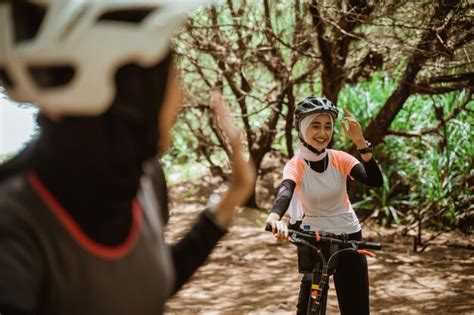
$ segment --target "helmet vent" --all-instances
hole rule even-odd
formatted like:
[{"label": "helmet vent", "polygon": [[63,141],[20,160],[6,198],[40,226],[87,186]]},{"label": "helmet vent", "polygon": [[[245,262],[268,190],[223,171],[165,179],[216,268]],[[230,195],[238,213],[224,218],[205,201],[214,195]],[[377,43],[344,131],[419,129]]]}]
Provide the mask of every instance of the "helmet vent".
[{"label": "helmet vent", "polygon": [[129,10],[131,9],[115,10],[106,12],[99,17],[97,21],[116,21],[134,23],[140,24],[153,10],[156,10],[156,8],[142,8],[144,9],[139,9]]},{"label": "helmet vent", "polygon": [[72,32],[76,26],[81,20],[81,19],[90,7],[90,4],[84,4],[75,14],[68,22],[64,27],[64,29],[61,33],[59,38],[64,39]]},{"label": "helmet vent", "polygon": [[10,78],[8,74],[5,69],[1,68],[0,69],[0,85],[2,85],[6,88],[8,88],[13,86],[13,82]]},{"label": "helmet vent", "polygon": [[34,39],[44,19],[46,12],[45,8],[36,4],[31,3],[24,1],[12,1],[13,3],[12,9],[13,13],[14,27],[15,31],[14,38],[15,42],[19,42]]},{"label": "helmet vent", "polygon": [[71,66],[65,66],[32,66],[28,68],[29,71],[34,81],[39,87],[44,88],[50,88],[57,87],[68,84],[72,79],[74,77],[75,71]]}]

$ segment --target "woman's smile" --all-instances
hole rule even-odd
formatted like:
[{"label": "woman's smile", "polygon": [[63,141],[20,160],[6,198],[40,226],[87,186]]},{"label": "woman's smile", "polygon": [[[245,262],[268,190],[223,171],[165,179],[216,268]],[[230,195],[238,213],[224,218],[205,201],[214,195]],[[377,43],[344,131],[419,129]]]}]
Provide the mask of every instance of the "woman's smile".
[{"label": "woman's smile", "polygon": [[319,150],[326,148],[330,141],[332,136],[333,130],[333,122],[330,116],[326,114],[322,114],[315,117],[308,128],[306,129],[305,138],[307,143],[315,148]]}]

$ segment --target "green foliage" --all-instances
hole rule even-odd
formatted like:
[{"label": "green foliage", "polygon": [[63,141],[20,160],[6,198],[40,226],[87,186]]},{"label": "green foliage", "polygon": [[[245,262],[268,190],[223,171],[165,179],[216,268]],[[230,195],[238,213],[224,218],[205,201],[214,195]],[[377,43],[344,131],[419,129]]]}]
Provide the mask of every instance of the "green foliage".
[{"label": "green foliage", "polygon": [[[452,44],[464,36],[463,8],[459,7],[448,16],[444,24],[454,26],[439,32],[425,52],[428,59],[413,57],[421,38],[428,38],[437,3],[431,1],[390,3],[384,6],[374,6],[372,15],[365,21],[362,15],[357,18],[364,22],[350,30],[346,22],[351,19],[347,6],[329,2],[317,3],[325,29],[321,34],[313,23],[308,1],[294,2],[270,1],[267,13],[262,2],[244,2],[235,0],[221,3],[212,11],[194,16],[186,30],[175,42],[179,68],[184,88],[186,108],[181,113],[175,133],[175,145],[168,159],[189,164],[200,163],[211,170],[224,169],[228,159],[223,149],[222,141],[209,119],[209,92],[212,87],[221,86],[234,124],[243,131],[242,143],[249,154],[269,149],[256,139],[271,139],[273,157],[284,158],[289,152],[285,129],[291,106],[307,95],[322,95],[322,85],[328,97],[336,98],[339,108],[346,107],[366,128],[384,105],[384,117],[376,117],[380,121],[391,122],[390,128],[398,134],[380,135],[384,142],[376,146],[375,155],[382,166],[385,179],[384,187],[377,189],[359,188],[357,196],[362,202],[356,204],[360,210],[364,209],[384,225],[412,223],[420,219],[421,212],[435,226],[449,225],[454,226],[461,220],[472,200],[469,183],[472,179],[473,154],[471,128],[473,122],[471,105],[459,113],[455,113],[466,97],[463,91],[468,75],[465,65],[470,63],[463,46]],[[400,78],[419,66],[420,72],[411,74],[416,80],[406,83],[413,86],[408,99],[398,104],[394,93],[400,86]],[[337,123],[334,143],[336,148],[347,150],[353,145]],[[320,48],[322,38],[331,49],[332,60],[325,60]],[[195,177],[197,170],[186,166],[185,173]],[[278,113],[276,125],[269,125],[273,113]],[[438,96],[419,95],[415,93],[445,93]],[[327,84],[336,88],[332,97]],[[293,142],[297,143],[296,132],[292,130]],[[337,53],[348,49],[347,57]],[[440,47],[440,38],[449,45]],[[394,121],[392,115],[386,112],[398,113]],[[344,48],[350,36],[350,45]],[[458,48],[446,52],[454,45]],[[396,105],[390,112],[385,110]]]},{"label": "green foliage", "polygon": [[195,153],[196,140],[195,142],[193,137],[189,137],[189,132],[182,122],[177,124],[173,127],[172,134],[173,144],[169,151],[160,160],[164,167],[167,180],[171,183],[176,183],[184,181],[195,180],[201,177],[207,170],[207,166],[205,162],[201,161],[199,155]]},{"label": "green foliage", "polygon": [[[369,189],[358,187],[357,198],[359,202],[354,203],[355,208],[372,216],[385,226],[396,224],[408,224],[416,222],[418,210],[428,208],[432,209],[430,224],[434,226],[450,225],[455,227],[466,213],[468,206],[473,200],[466,177],[473,173],[474,137],[471,129],[474,122],[472,115],[465,111],[447,122],[446,127],[419,137],[404,137],[388,135],[382,144],[378,145],[374,153],[382,168],[385,184],[381,188]],[[466,98],[466,93],[458,92],[433,97],[416,95],[409,98],[392,125],[393,130],[408,132],[415,132],[438,125],[434,107],[441,107],[446,117]],[[345,87],[340,94],[338,104],[340,108],[345,107],[366,127],[395,88],[396,82],[376,74],[372,80]],[[175,144],[171,153],[164,158],[165,164],[174,169],[170,173],[181,173],[179,180],[191,179],[204,174],[209,164],[193,152],[195,144],[187,134],[186,128],[179,124],[175,129]],[[348,150],[352,143],[337,126],[335,144],[338,149]],[[286,143],[281,131],[273,143],[273,150],[286,154]],[[225,160],[225,156],[221,154],[215,161]],[[468,110],[473,110],[473,103],[467,106]],[[257,124],[258,118],[254,118],[252,123]],[[183,166],[176,165],[177,160]]]},{"label": "green foliage", "polygon": [[[395,223],[412,223],[418,219],[416,213],[421,209],[429,208],[425,215],[431,215],[430,221],[432,225],[438,226],[447,225],[456,226],[467,210],[468,205],[473,202],[467,180],[473,171],[474,137],[471,128],[474,122],[473,116],[467,111],[463,111],[435,131],[415,137],[386,136],[384,142],[376,148],[375,154],[383,168],[385,182],[383,188],[360,191],[359,198],[363,200],[355,204],[358,209],[368,211],[384,225]],[[456,92],[432,97],[417,95],[409,98],[393,123],[390,129],[405,132],[422,131],[440,124],[436,117],[436,110],[443,112],[444,117],[448,117],[467,97],[466,92]],[[365,127],[395,87],[395,83],[380,77],[368,82],[364,82],[347,88],[341,92],[339,106],[346,106],[361,123]],[[342,148],[347,149],[351,146],[350,140],[340,134],[339,141]],[[473,109],[473,103],[468,105],[468,111]]]},{"label": "green foliage", "polygon": [[[373,117],[377,114],[379,110],[385,102],[388,96],[392,93],[396,86],[396,82],[392,81],[385,77],[383,77],[379,74],[374,74],[372,80],[368,81],[364,81],[351,86],[347,86],[340,92],[338,100],[338,105],[340,109],[347,108],[352,115],[356,118],[363,127],[367,127]],[[336,146],[344,150],[348,150],[352,145],[351,140],[345,136],[341,126],[337,123],[336,128]]]}]

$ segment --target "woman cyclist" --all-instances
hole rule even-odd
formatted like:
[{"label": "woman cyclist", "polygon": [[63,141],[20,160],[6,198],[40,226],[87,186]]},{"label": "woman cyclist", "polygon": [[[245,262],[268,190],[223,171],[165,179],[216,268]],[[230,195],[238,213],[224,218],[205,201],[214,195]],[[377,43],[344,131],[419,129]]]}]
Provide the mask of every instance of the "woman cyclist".
[{"label": "woman cyclist", "polygon": [[226,231],[236,207],[244,202],[251,192],[254,170],[242,157],[239,137],[226,120],[218,92],[214,96],[214,104],[222,127],[232,147],[233,177],[227,192],[217,204],[204,210],[189,232],[175,245],[164,243],[163,228],[168,218],[166,181],[156,157],[165,151],[170,142],[170,130],[180,101],[180,92],[168,48],[171,37],[182,22],[186,12],[200,1],[33,1],[0,1],[0,79],[6,86],[8,94],[16,100],[36,103],[41,109],[38,119],[40,134],[19,154],[0,168],[0,315],[21,314],[162,314],[166,300],[183,285],[203,262]]},{"label": "woman cyclist", "polygon": [[[344,110],[346,122],[340,121],[344,131],[357,147],[362,159],[362,163],[348,153],[328,148],[334,132],[334,127],[338,114],[338,110],[333,103],[323,97],[309,97],[297,104],[294,114],[294,119],[300,142],[299,150],[291,160],[286,163],[283,172],[283,179],[278,189],[274,204],[266,222],[272,225],[273,234],[280,240],[288,238],[288,227],[280,220],[287,210],[291,219],[289,223],[298,227],[302,224],[307,228],[340,234],[345,232],[350,239],[358,240],[362,239],[361,226],[349,200],[346,188],[346,178],[355,179],[369,186],[381,187],[383,180],[380,170],[372,154],[372,146],[364,139],[360,124],[350,114],[347,109]],[[341,314],[369,314],[369,288],[366,256],[346,254],[342,253],[338,259],[334,280]],[[297,307],[298,314],[306,314],[315,259],[308,248],[302,246],[298,251],[299,272],[303,274]]]}]

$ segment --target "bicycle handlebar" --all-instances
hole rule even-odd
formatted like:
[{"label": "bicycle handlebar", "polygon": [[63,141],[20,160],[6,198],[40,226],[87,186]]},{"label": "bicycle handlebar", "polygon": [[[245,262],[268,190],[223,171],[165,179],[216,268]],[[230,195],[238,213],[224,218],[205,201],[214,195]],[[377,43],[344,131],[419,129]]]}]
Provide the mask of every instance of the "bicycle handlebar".
[{"label": "bicycle handlebar", "polygon": [[[326,243],[333,244],[350,246],[355,245],[358,249],[362,249],[381,250],[383,246],[379,243],[369,242],[364,241],[350,240],[347,238],[347,234],[340,235],[332,233],[321,231],[316,232],[312,231],[300,231],[289,229],[290,235],[294,241],[294,236],[302,238],[308,241],[313,244],[318,243]],[[272,232],[272,227],[269,223],[265,227],[265,231]]]}]

